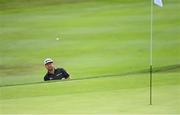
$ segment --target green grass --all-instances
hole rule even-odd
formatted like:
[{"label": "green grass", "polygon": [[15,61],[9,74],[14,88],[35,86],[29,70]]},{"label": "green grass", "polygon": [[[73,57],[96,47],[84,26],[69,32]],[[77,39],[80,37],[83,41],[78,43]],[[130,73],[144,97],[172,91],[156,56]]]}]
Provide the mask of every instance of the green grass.
[{"label": "green grass", "polygon": [[[0,33],[0,86],[8,85],[41,82],[46,71],[43,64],[43,60],[47,57],[53,58],[57,67],[64,67],[71,75],[72,79],[81,79],[83,80],[77,80],[47,83],[14,86],[0,87],[0,113],[4,114],[7,113],[30,113],[34,114],[47,113],[75,113],[118,114],[122,113],[151,114],[155,113],[164,114],[180,114],[179,108],[180,104],[179,99],[180,96],[179,91],[180,85],[179,81],[180,71],[179,67],[180,47],[179,20],[180,16],[176,12],[180,9],[179,0],[166,0],[163,8],[154,6],[153,35],[153,67],[163,67],[173,65],[178,67],[170,71],[163,71],[154,73],[153,84],[153,106],[149,105],[149,77],[148,73],[140,73],[121,76],[123,73],[149,69],[150,19],[150,2],[145,0],[106,0],[102,1],[98,0],[90,0],[86,1],[78,0],[75,2],[72,0],[37,0],[31,0],[27,2],[27,0],[0,0],[0,20],[1,24]],[[91,79],[83,79],[84,78],[105,75],[112,75],[119,74],[119,76],[115,76],[103,77]],[[56,37],[63,38],[57,41]]]},{"label": "green grass", "polygon": [[20,86],[2,87],[1,90],[2,93],[0,102],[2,107],[2,113],[32,113],[36,114],[45,113],[59,113],[63,114],[68,113],[68,114],[81,113],[97,113],[95,114],[106,113],[116,114],[121,113],[132,113],[151,114],[155,113],[168,114],[174,114],[180,112],[178,108],[179,103],[179,81],[177,81],[179,78],[177,73],[170,73],[168,74],[155,74],[154,82],[153,99],[153,105],[149,105],[149,97],[148,76],[147,74],[126,76],[122,77],[116,77],[87,80],[71,81],[32,85]]}]

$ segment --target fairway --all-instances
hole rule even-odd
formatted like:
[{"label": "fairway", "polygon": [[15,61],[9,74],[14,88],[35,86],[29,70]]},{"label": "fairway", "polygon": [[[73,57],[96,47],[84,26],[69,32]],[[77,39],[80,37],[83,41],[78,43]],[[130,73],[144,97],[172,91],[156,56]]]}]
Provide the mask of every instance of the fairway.
[{"label": "fairway", "polygon": [[[180,15],[175,11],[180,11],[180,0],[165,0],[163,9],[157,6],[153,7],[153,94],[153,105],[149,105],[149,80],[150,40],[150,8],[151,2],[146,0],[88,0],[86,1],[80,0],[13,0],[0,0],[0,60],[0,114],[60,114],[180,114],[180,47],[180,31],[179,23]],[[43,78],[46,72],[43,64],[43,60],[49,57],[54,60],[57,67],[63,67],[70,73],[72,80],[66,81],[44,82]]]}]

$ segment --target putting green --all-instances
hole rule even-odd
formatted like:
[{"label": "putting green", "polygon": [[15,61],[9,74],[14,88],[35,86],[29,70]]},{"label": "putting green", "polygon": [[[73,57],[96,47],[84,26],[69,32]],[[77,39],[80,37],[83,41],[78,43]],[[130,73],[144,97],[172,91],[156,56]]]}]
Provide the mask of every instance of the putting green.
[{"label": "putting green", "polygon": [[[180,0],[166,0],[162,9],[154,5],[153,32],[153,67],[160,67],[160,70],[153,74],[153,105],[149,105],[149,76],[147,72],[130,74],[122,74],[125,73],[146,70],[149,68],[150,24],[150,2],[145,0],[106,0],[102,1],[98,0],[92,0],[84,1],[78,0],[75,2],[72,0],[29,0],[28,2],[25,0],[0,0],[0,20],[1,24],[0,33],[0,80],[1,84],[0,91],[0,114],[11,113],[30,113],[34,114],[47,113],[77,114],[81,113],[110,114],[131,113],[142,114],[148,113],[151,114],[155,113],[166,114],[180,114],[179,108],[180,104],[179,99],[180,96],[179,91],[180,86],[179,79],[180,74],[179,59],[180,55],[179,26],[179,15],[175,12],[180,10]],[[71,75],[72,79],[80,79],[78,80],[24,85],[12,86],[6,86],[9,85],[22,84],[39,82],[43,82],[43,77],[46,72],[43,66],[43,60],[48,57],[53,58],[57,67],[64,67]],[[92,78],[95,76],[100,76],[102,77]],[[58,36],[59,40],[56,39]]]},{"label": "putting green", "polygon": [[99,78],[100,79],[83,80],[71,81],[51,83],[33,85],[19,86],[1,87],[1,113],[32,113],[36,114],[47,113],[59,113],[63,114],[68,113],[68,114],[83,113],[97,113],[95,114],[106,113],[116,114],[123,113],[129,113],[154,114],[152,113],[168,114],[179,113],[179,95],[180,97],[179,88],[179,73],[169,73],[167,74],[159,73],[154,75],[154,85],[153,96],[153,105],[149,105],[149,97],[148,76],[147,74],[133,75],[121,77]]}]

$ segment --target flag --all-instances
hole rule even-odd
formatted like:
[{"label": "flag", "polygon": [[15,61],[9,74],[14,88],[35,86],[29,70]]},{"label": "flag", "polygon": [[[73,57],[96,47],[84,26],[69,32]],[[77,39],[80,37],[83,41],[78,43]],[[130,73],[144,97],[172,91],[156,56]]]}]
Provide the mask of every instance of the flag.
[{"label": "flag", "polygon": [[163,7],[163,3],[162,0],[154,0],[154,4],[159,5],[157,6]]}]

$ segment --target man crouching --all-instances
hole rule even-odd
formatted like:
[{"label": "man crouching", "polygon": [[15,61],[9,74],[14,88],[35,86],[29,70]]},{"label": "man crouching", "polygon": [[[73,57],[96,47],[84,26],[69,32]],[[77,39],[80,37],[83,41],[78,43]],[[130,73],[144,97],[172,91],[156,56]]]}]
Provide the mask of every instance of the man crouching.
[{"label": "man crouching", "polygon": [[44,77],[44,81],[53,80],[57,80],[70,79],[70,75],[62,68],[55,68],[53,62],[53,60],[49,58],[48,58],[44,60],[44,64],[46,69],[47,69],[47,72],[45,76]]}]

